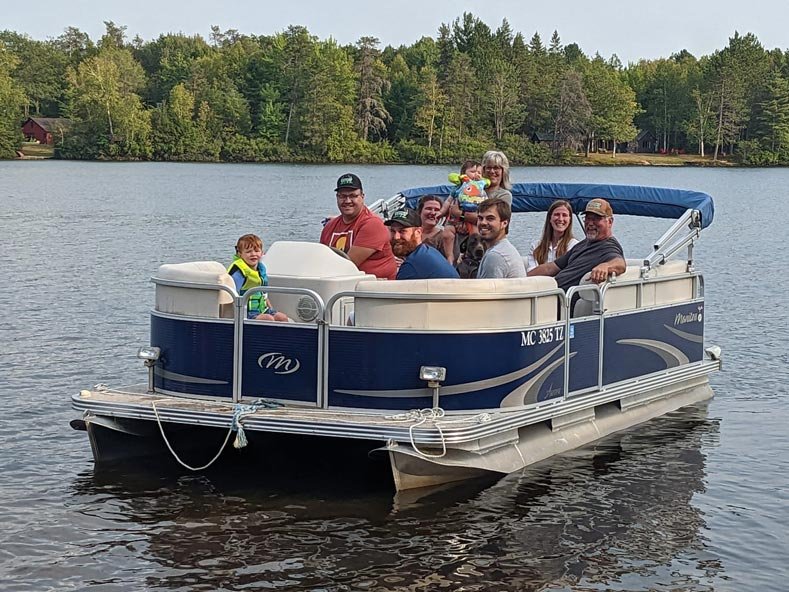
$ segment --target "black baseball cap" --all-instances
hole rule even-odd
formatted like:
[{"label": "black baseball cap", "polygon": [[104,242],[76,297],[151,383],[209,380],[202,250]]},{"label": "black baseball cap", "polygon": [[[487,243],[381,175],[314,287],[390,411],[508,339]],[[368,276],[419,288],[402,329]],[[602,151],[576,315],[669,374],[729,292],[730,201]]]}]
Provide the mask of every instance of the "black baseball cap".
[{"label": "black baseball cap", "polygon": [[389,220],[385,221],[384,224],[388,226],[397,223],[401,225],[405,228],[414,227],[422,227],[421,218],[415,210],[407,208],[396,211]]},{"label": "black baseball cap", "polygon": [[346,173],[339,177],[335,191],[339,191],[342,189],[357,189],[363,191],[362,183],[358,176],[352,173]]}]

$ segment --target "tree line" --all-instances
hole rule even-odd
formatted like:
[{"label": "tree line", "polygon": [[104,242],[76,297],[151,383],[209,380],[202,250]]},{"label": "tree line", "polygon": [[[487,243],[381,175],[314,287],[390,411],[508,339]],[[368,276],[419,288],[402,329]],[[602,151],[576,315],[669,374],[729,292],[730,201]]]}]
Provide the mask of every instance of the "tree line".
[{"label": "tree line", "polygon": [[683,49],[669,57],[622,65],[617,57],[587,56],[576,43],[563,44],[556,31],[546,45],[536,32],[528,41],[505,20],[494,30],[469,12],[439,27],[436,38],[424,37],[409,46],[381,48],[378,39],[366,35],[350,46],[319,39],[302,26],[291,26],[278,34],[256,36],[212,27],[210,38],[166,33],[151,41],[127,38],[126,27],[107,21],[105,34],[96,42],[78,28],[68,27],[58,38],[41,41],[13,31],[0,31],[0,157],[12,157],[22,142],[21,124],[28,116],[65,117],[72,123],[56,150],[59,157],[77,159],[147,159],[171,161],[348,162],[456,162],[494,147],[505,151],[516,164],[566,163],[605,146],[615,152],[634,140],[640,130],[653,134],[653,151],[698,153],[717,159],[725,155],[753,165],[789,164],[789,51],[764,49],[754,34],[734,34],[725,48],[698,58]]}]

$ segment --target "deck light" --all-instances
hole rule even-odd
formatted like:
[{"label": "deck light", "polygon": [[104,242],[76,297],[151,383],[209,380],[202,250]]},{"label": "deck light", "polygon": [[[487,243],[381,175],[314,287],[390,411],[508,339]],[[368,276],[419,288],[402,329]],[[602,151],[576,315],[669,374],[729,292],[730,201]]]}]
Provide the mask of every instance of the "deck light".
[{"label": "deck light", "polygon": [[161,352],[159,347],[146,346],[138,348],[137,357],[147,362],[154,362],[158,360]]},{"label": "deck light", "polygon": [[154,375],[156,362],[160,357],[161,351],[159,347],[151,346],[146,346],[138,348],[137,357],[143,360],[145,365],[148,369],[148,392],[151,393],[155,392],[154,383]]},{"label": "deck light", "polygon": [[428,366],[422,366],[420,369],[420,379],[431,382],[443,382],[446,378],[446,370],[444,367]]},{"label": "deck light", "polygon": [[427,381],[427,386],[433,389],[433,396],[432,400],[434,409],[439,408],[439,391],[441,382],[446,379],[446,368],[435,366],[421,366],[419,375],[421,380]]}]

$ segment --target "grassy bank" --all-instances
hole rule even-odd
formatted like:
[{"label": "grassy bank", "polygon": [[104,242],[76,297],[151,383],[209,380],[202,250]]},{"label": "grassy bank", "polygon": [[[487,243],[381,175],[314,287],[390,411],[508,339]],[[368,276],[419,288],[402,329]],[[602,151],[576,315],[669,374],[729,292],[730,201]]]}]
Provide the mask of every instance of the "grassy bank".
[{"label": "grassy bank", "polygon": [[21,158],[35,159],[48,158],[52,158],[54,151],[53,146],[45,145],[33,142],[23,142],[20,149],[22,155]]},{"label": "grassy bank", "polygon": [[735,166],[733,162],[723,159],[713,161],[712,156],[702,156],[685,154],[679,155],[668,155],[645,153],[619,153],[614,157],[609,153],[592,153],[588,157],[578,156],[577,165],[604,166],[631,165],[642,166]]}]

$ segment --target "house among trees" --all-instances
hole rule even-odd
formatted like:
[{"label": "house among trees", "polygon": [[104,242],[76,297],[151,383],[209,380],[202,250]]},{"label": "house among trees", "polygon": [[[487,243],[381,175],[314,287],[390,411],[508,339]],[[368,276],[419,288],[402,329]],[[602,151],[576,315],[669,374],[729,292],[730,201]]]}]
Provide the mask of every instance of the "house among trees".
[{"label": "house among trees", "polygon": [[631,151],[641,153],[654,153],[658,152],[658,140],[652,131],[647,129],[648,130],[641,130],[636,137],[631,143]]},{"label": "house among trees", "polygon": [[64,136],[70,124],[70,120],[65,118],[53,118],[31,117],[24,122],[22,127],[22,131],[27,141],[37,141],[41,144],[52,145],[58,140],[62,141]]},{"label": "house among trees", "polygon": [[553,132],[535,132],[531,134],[530,140],[532,143],[539,144],[543,143],[546,144],[552,144],[555,137]]}]

